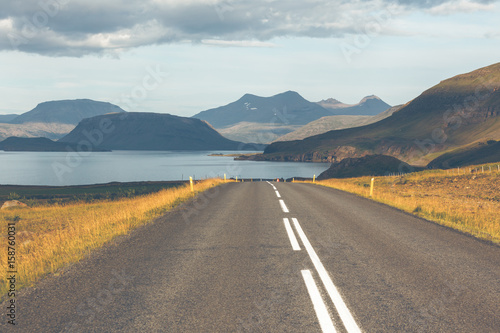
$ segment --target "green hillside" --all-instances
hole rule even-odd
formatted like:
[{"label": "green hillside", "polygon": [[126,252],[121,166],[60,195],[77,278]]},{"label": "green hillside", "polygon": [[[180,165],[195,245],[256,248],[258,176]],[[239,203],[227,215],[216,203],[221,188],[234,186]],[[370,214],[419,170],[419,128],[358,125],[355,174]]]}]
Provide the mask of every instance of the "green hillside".
[{"label": "green hillside", "polygon": [[269,160],[284,160],[297,161],[334,162],[349,157],[359,157],[369,154],[381,154],[393,156],[411,164],[424,165],[445,151],[475,142],[500,139],[500,63],[448,79],[426,91],[391,116],[376,123],[361,127],[332,131],[298,141],[278,142],[269,145],[258,159]]}]

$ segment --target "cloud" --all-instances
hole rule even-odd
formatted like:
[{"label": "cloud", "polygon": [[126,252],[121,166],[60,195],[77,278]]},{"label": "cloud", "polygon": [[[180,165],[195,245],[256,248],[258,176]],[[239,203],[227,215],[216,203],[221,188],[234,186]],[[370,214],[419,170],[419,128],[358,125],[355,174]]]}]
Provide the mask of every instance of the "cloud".
[{"label": "cloud", "polygon": [[11,50],[55,56],[70,56],[77,57],[89,54],[105,54],[118,55],[125,50],[147,45],[171,43],[185,41],[220,46],[274,46],[268,41],[277,37],[312,37],[319,38],[340,37],[358,32],[366,20],[378,15],[389,21],[396,13],[405,14],[416,10],[438,15],[467,11],[488,10],[493,6],[490,0],[421,0],[417,1],[405,0],[306,0],[302,1],[286,0],[148,0],[138,1],[116,0],[24,0],[20,1],[6,1],[0,14],[0,50]]},{"label": "cloud", "polygon": [[457,1],[451,1],[443,3],[437,6],[431,8],[427,10],[430,14],[439,15],[449,15],[457,13],[469,13],[479,11],[486,11],[495,9],[493,3],[487,3],[475,2],[467,0],[459,0]]},{"label": "cloud", "polygon": [[205,39],[201,41],[202,44],[209,45],[227,47],[276,47],[276,44],[267,42],[257,41],[233,41],[223,40],[209,39]]}]

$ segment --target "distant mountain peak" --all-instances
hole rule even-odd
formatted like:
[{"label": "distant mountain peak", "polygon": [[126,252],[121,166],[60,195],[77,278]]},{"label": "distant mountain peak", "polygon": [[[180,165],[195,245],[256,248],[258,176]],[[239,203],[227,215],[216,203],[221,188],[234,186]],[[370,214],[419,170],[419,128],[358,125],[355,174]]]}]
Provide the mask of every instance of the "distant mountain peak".
[{"label": "distant mountain peak", "polygon": [[62,100],[43,102],[38,104],[34,109],[19,116],[13,119],[10,123],[18,124],[34,122],[41,123],[55,123],[76,125],[83,119],[109,113],[121,113],[125,111],[119,107],[108,102],[103,102],[86,99],[76,99],[74,100]]},{"label": "distant mountain peak", "polygon": [[276,95],[274,96],[283,95],[294,96],[298,96],[302,97],[298,92],[290,90],[287,91]]},{"label": "distant mountain peak", "polygon": [[381,98],[377,97],[379,96],[374,95],[370,95],[365,97],[360,101],[359,105],[360,104],[367,102],[365,101],[372,100],[377,100],[381,101]]},{"label": "distant mountain peak", "polygon": [[295,91],[287,91],[268,97],[264,97],[248,94],[243,95],[239,100],[224,106],[200,112],[192,117],[207,121],[216,128],[225,128],[242,122],[263,123],[269,123],[287,125],[303,125],[322,117],[330,115],[330,112],[317,104],[308,101]]},{"label": "distant mountain peak", "polygon": [[240,100],[244,100],[245,99],[258,97],[260,97],[253,94],[247,93],[243,95],[240,99]]},{"label": "distant mountain peak", "polygon": [[332,115],[376,115],[390,108],[391,106],[375,95],[371,95],[363,97],[359,103],[355,104],[346,104],[339,101],[337,99],[331,98],[317,102],[320,106],[332,111]]},{"label": "distant mountain peak", "polygon": [[325,100],[321,100],[321,101],[317,103],[327,103],[332,105],[341,104],[345,105],[345,104],[338,100],[333,98],[329,98]]}]

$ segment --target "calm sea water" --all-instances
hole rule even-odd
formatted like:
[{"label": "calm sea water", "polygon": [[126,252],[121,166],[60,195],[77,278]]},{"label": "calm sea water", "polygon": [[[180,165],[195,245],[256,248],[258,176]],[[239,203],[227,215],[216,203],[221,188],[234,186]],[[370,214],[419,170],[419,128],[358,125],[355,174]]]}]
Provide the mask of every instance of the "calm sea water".
[{"label": "calm sea water", "polygon": [[191,176],[197,179],[216,176],[222,176],[244,178],[273,178],[310,177],[318,175],[330,166],[326,163],[272,162],[235,161],[232,157],[216,157],[207,155],[217,153],[229,154],[239,152],[217,151],[178,152],[164,151],[121,151],[94,153],[84,156],[63,152],[6,152],[0,151],[0,185],[82,185],[113,182],[186,180]]}]

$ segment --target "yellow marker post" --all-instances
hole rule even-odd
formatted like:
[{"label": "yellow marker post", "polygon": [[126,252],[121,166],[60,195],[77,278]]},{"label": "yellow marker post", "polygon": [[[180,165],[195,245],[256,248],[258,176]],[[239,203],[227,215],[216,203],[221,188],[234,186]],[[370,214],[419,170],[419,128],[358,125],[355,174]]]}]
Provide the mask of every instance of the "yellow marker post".
[{"label": "yellow marker post", "polygon": [[316,174],[315,176],[314,174],[313,179],[313,183],[315,183]]},{"label": "yellow marker post", "polygon": [[194,188],[193,181],[192,177],[189,177],[190,181],[191,192],[194,192]]},{"label": "yellow marker post", "polygon": [[238,177],[236,176],[235,180],[236,178],[236,182],[238,182]]},{"label": "yellow marker post", "polygon": [[374,179],[376,178],[371,178],[370,193],[370,195],[368,196],[372,197],[373,195],[374,183]]},{"label": "yellow marker post", "polygon": [[294,183],[294,178],[292,178],[292,183]]},{"label": "yellow marker post", "polygon": [[226,174],[224,174],[224,182],[226,182]]}]

